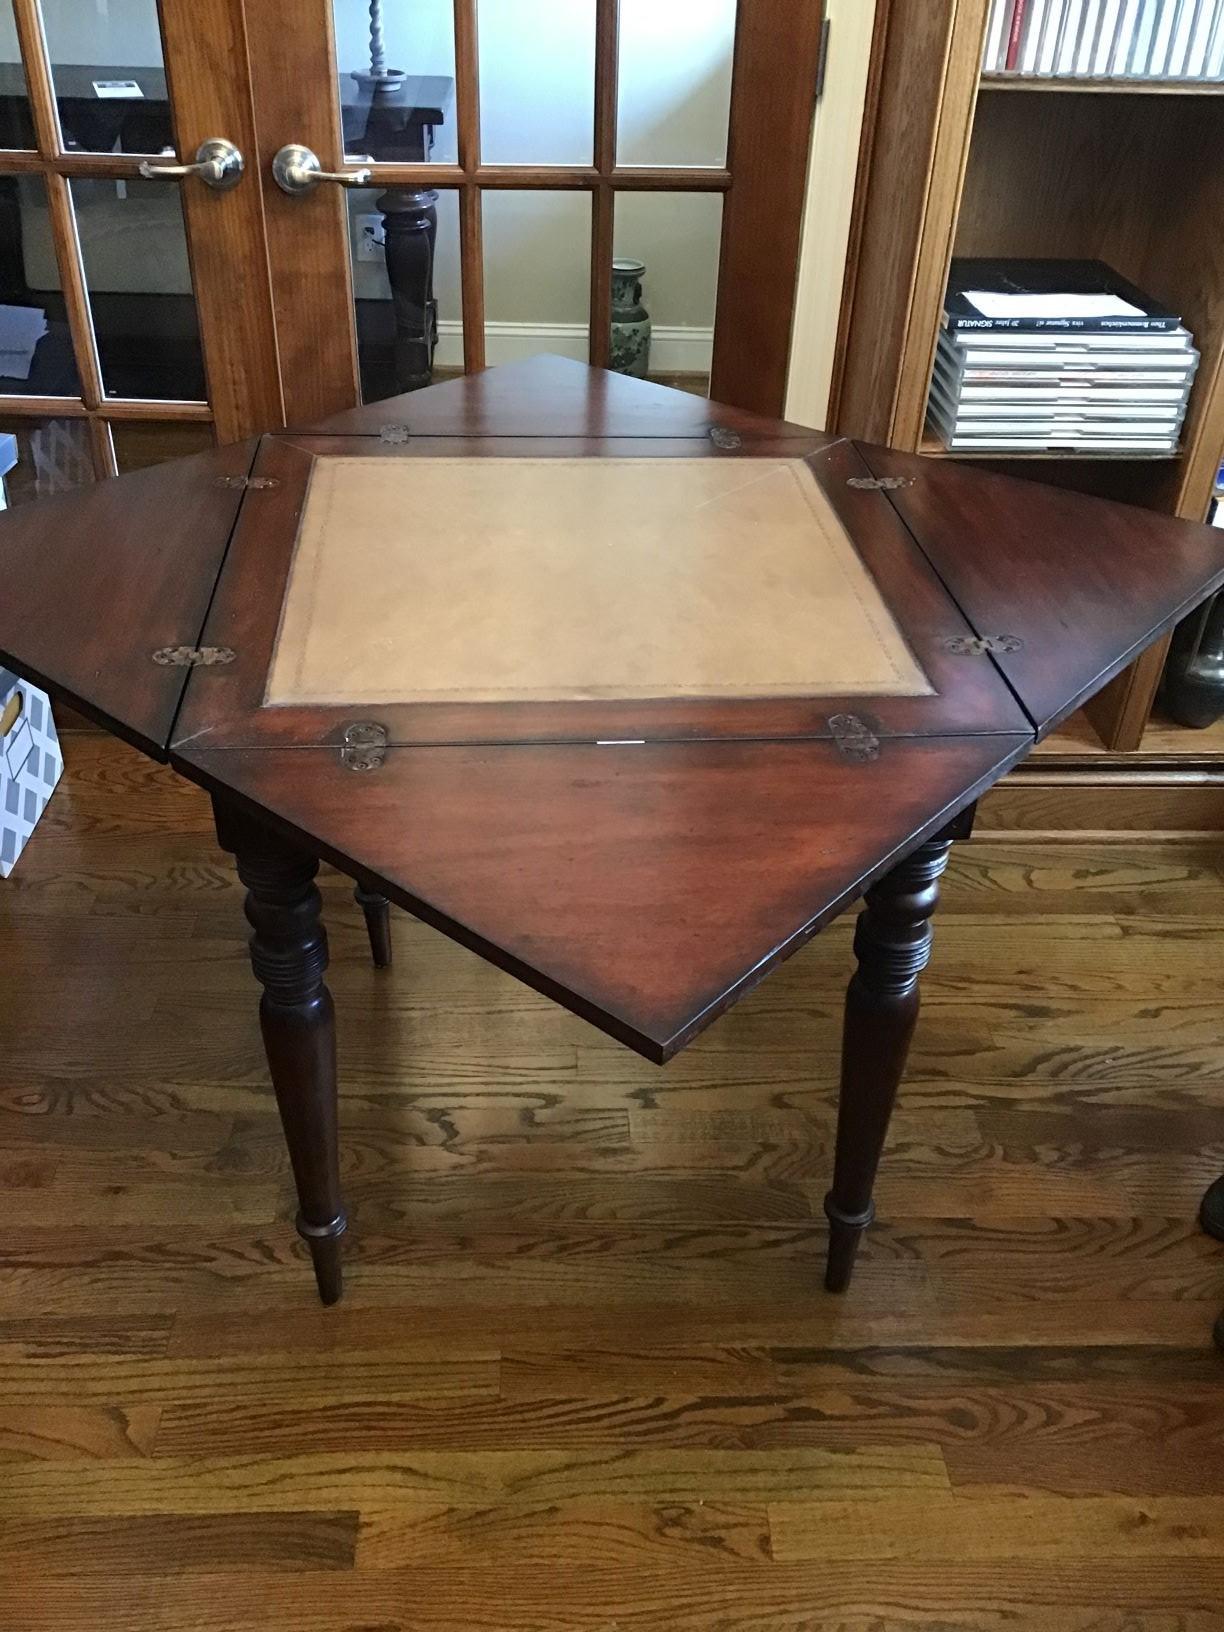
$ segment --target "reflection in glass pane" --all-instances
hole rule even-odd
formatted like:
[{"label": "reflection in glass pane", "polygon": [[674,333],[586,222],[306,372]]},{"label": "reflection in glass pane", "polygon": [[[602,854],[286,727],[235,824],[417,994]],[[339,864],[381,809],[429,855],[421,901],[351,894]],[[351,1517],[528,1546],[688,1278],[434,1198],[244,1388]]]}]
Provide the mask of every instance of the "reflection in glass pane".
[{"label": "reflection in glass pane", "polygon": [[0,419],[0,468],[9,466],[2,478],[6,505],[13,507],[90,483],[94,480],[88,424],[84,418]]},{"label": "reflection in glass pane", "polygon": [[480,87],[483,161],[492,164],[545,164],[588,165],[593,161],[595,0],[481,0],[479,7]]},{"label": "reflection in glass pane", "polygon": [[454,0],[375,0],[333,0],[341,110],[346,153],[388,162],[456,162]]},{"label": "reflection in glass pane", "polygon": [[42,0],[41,7],[65,147],[99,152],[159,153],[173,145],[156,0]]},{"label": "reflection in glass pane", "polygon": [[586,361],[589,351],[591,195],[585,192],[487,191],[483,193],[483,221],[487,362],[491,366],[540,353],[555,353]]},{"label": "reflection in glass pane", "polygon": [[35,149],[36,141],[29,105],[27,84],[11,5],[0,4],[0,149]]},{"label": "reflection in glass pane", "polygon": [[111,396],[204,401],[206,397],[204,370],[178,184],[159,181],[73,180],[71,187],[105,390]]},{"label": "reflection in glass pane", "polygon": [[46,188],[42,177],[0,177],[0,395],[80,396],[80,387],[50,228]]},{"label": "reflection in glass pane", "polygon": [[215,446],[213,426],[205,423],[112,422],[111,428],[118,472],[122,474],[208,450]]},{"label": "reflection in glass pane", "polygon": [[[642,376],[707,395],[712,357],[723,204],[721,193],[619,193],[616,198],[614,254],[618,262],[640,265],[644,270],[621,276],[622,295],[614,290],[613,351]],[[647,314],[653,327],[647,360],[643,355],[644,319]],[[634,286],[641,282],[641,304],[633,302]]]},{"label": "reflection in glass pane", "polygon": [[724,166],[726,162],[737,0],[686,0],[673,4],[660,4],[658,0],[621,0],[618,163],[629,166]]},{"label": "reflection in glass pane", "polygon": [[[458,196],[454,190],[367,188],[347,192],[362,395],[365,403],[384,399],[463,371],[463,341],[460,272]],[[437,343],[430,368],[432,338],[436,331]]]}]

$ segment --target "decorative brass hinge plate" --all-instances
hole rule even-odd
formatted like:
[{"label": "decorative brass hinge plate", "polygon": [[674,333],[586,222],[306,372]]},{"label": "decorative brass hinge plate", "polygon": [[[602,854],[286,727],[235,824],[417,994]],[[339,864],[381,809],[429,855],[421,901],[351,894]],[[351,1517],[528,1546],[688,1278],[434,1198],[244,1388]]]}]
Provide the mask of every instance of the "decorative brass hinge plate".
[{"label": "decorative brass hinge plate", "polygon": [[231,475],[216,478],[216,486],[232,490],[266,490],[278,488],[281,484],[278,478]]},{"label": "decorative brass hinge plate", "polygon": [[386,444],[395,445],[404,444],[410,440],[410,432],[407,426],[402,424],[388,424],[381,427],[379,433],[379,440]]},{"label": "decorative brass hinge plate", "polygon": [[1023,648],[1022,638],[1007,634],[983,636],[954,636],[944,637],[939,641],[942,648],[952,655],[967,656],[1014,652]]},{"label": "decorative brass hinge plate", "polygon": [[847,480],[847,485],[854,489],[865,491],[894,491],[914,485],[917,477],[888,476],[886,477],[852,477]]},{"label": "decorative brass hinge plate", "polygon": [[362,721],[351,724],[345,728],[341,750],[341,762],[348,769],[357,772],[369,772],[381,768],[385,761],[389,734],[384,727],[374,722]]},{"label": "decorative brass hinge plate", "polygon": [[710,429],[709,438],[716,447],[727,451],[731,451],[741,448],[743,444],[743,439],[737,432],[723,427],[715,426]]},{"label": "decorative brass hinge plate", "polygon": [[839,714],[829,717],[828,724],[836,747],[843,756],[855,762],[867,762],[877,759],[880,754],[880,741],[864,720],[854,714]]},{"label": "decorative brass hinge plate", "polygon": [[237,653],[228,647],[201,647],[179,646],[159,649],[152,654],[152,661],[161,666],[186,668],[222,666],[235,662]]}]

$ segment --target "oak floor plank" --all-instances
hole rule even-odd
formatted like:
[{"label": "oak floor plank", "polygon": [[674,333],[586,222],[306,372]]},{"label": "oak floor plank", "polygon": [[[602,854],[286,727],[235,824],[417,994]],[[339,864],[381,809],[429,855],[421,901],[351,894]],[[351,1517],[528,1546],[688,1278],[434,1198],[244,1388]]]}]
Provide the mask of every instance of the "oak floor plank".
[{"label": "oak floor plank", "polygon": [[739,1571],[662,1564],[635,1570],[629,1596],[624,1570],[616,1565],[457,1570],[450,1566],[284,1575],[209,1575],[44,1582],[9,1595],[23,1632],[106,1626],[109,1632],[265,1632],[269,1625],[291,1626],[295,1632],[335,1632],[338,1627],[394,1632],[643,1632],[809,1632],[826,1627],[849,1632],[1219,1632],[1224,1570],[1220,1559],[1141,1559],[1049,1564],[1046,1560],[922,1565],[883,1559],[866,1571],[860,1560],[742,1567]]},{"label": "oak floor plank", "polygon": [[879,1187],[880,1214],[850,1295],[830,1299],[820,1287],[843,984],[852,963],[849,916],[815,940],[662,1072],[400,912],[393,915],[396,969],[374,972],[347,879],[322,871],[340,1026],[345,1181],[354,1213],[346,1303],[326,1311],[315,1302],[263,1059],[238,881],[214,845],[204,796],[131,752],[88,733],[68,737],[69,774],[13,878],[1,886],[0,1179],[0,1608],[22,1632],[776,1632],[1224,1632],[1224,1367],[1208,1336],[1224,1295],[1224,1250],[1195,1227],[1199,1191],[1224,1165],[1224,1031],[1219,1024],[1224,851],[1205,839],[1024,842],[987,834],[952,859],[912,1059]]}]

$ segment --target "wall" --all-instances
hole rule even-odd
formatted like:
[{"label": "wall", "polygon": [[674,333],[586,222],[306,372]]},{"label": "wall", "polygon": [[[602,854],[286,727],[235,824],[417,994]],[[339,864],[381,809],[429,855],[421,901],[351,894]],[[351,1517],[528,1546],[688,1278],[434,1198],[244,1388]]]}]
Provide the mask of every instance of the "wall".
[{"label": "wall", "polygon": [[[484,157],[495,163],[590,163],[592,142],[594,0],[481,0],[481,60]],[[735,0],[623,0],[620,122],[622,163],[720,165],[724,160]],[[584,354],[589,298],[590,197],[578,194],[510,192],[486,196],[487,309],[490,360],[544,347]],[[655,367],[702,370],[709,365],[722,204],[718,196],[636,195],[619,199],[615,253],[647,262],[646,300],[659,327]],[[82,210],[82,236],[93,285],[98,289],[187,288],[178,207],[142,188],[122,189],[98,186]],[[155,0],[42,0],[52,60],[115,66],[160,63]],[[452,0],[384,0],[387,64],[453,77]],[[437,278],[443,320],[442,363],[460,356],[457,217],[453,194],[441,199]],[[369,66],[367,0],[335,0],[338,62],[344,72]],[[27,188],[30,282],[39,288],[57,280],[36,192]],[[359,295],[386,298],[385,268],[361,262],[354,268]],[[16,58],[16,43],[8,8],[0,6],[0,57]],[[454,119],[439,129],[435,159],[455,158]],[[372,211],[377,194],[371,190],[350,200],[354,216]]]}]

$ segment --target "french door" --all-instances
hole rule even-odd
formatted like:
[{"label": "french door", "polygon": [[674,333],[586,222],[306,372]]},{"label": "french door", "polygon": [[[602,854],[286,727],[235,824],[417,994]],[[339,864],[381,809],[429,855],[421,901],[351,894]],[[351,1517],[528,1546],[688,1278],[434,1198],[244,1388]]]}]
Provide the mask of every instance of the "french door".
[{"label": "french door", "polygon": [[287,423],[293,424],[530,351],[560,351],[622,365],[768,414],[782,411],[820,34],[821,0],[296,0],[290,8],[265,0],[0,0],[0,430],[17,438],[8,484],[13,501]]}]

